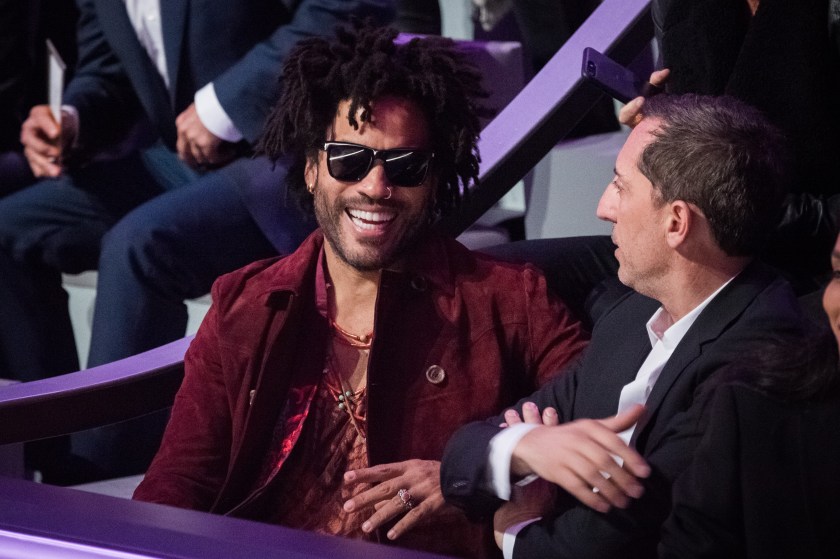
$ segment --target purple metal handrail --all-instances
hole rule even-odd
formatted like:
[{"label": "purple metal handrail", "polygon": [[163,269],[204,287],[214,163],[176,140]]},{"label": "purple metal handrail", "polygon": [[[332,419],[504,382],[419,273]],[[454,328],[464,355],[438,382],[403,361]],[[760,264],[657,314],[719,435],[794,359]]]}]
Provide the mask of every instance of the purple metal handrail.
[{"label": "purple metal handrail", "polygon": [[183,376],[183,356],[192,339],[190,336],[140,354],[104,365],[77,372],[26,383],[14,384],[0,388],[0,445],[61,435],[137,417],[170,406]]},{"label": "purple metal handrail", "polygon": [[650,0],[604,0],[544,67],[526,86],[483,130],[479,146],[482,158],[478,187],[471,190],[469,198],[458,213],[443,219],[439,225],[445,231],[453,235],[459,235],[489,209],[539,162],[557,142],[563,139],[600,98],[600,93],[583,81],[580,70],[583,48],[591,47],[608,55],[620,63],[629,64],[648,46],[653,36],[653,26],[650,14]]},{"label": "purple metal handrail", "polygon": [[0,478],[0,557],[23,559],[98,557],[133,557],[155,559],[386,559],[434,559],[442,556],[391,546],[291,529],[279,526],[95,494],[73,489],[56,487],[19,480]]}]

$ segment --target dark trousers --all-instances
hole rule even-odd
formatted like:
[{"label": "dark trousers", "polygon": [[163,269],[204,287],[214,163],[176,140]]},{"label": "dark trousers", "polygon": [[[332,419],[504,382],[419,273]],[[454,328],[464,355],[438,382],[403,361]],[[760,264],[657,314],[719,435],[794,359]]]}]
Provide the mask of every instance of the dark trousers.
[{"label": "dark trousers", "polygon": [[[184,300],[206,294],[215,278],[257,259],[275,255],[280,250],[292,251],[312,227],[291,202],[284,204],[284,166],[273,167],[265,158],[241,159],[220,170],[198,175],[177,160],[173,153],[159,146],[118,161],[93,164],[58,179],[42,180],[0,200],[0,376],[28,381],[77,370],[78,364],[65,293],[61,285],[61,272],[76,273],[91,269],[99,269],[89,365],[94,366],[141,352],[184,336],[187,318]],[[152,432],[124,430],[127,424],[116,426],[118,435],[106,435],[107,443],[73,444],[104,470],[103,475],[133,474],[139,467],[125,464],[123,458],[136,455],[135,448],[145,448],[145,462],[157,448],[162,422],[156,419]],[[252,190],[272,196],[263,206],[276,209],[272,245],[254,221],[244,201]]]},{"label": "dark trousers", "polygon": [[27,161],[22,152],[17,150],[0,151],[0,197],[4,196],[31,184],[36,180],[31,171]]}]

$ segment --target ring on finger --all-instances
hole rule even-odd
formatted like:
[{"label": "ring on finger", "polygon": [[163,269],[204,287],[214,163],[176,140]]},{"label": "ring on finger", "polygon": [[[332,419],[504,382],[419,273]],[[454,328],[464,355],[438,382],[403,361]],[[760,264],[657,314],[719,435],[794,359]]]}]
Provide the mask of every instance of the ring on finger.
[{"label": "ring on finger", "polygon": [[[598,471],[605,480],[610,480],[612,476],[607,472],[603,471]],[[592,489],[592,493],[596,494],[600,492],[600,488],[593,486]]]},{"label": "ring on finger", "polygon": [[403,488],[398,491],[397,495],[406,510],[411,510],[414,506],[411,494],[408,490]]}]

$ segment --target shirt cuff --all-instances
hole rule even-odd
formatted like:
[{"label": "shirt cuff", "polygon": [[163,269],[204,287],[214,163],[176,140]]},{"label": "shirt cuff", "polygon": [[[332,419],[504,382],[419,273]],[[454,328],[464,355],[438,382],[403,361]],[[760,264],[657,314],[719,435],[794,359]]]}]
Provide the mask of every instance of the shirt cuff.
[{"label": "shirt cuff", "polygon": [[196,111],[201,122],[209,131],[219,138],[229,142],[237,142],[244,138],[242,134],[237,128],[224,110],[219,102],[212,81],[196,92],[194,99]]},{"label": "shirt cuff", "polygon": [[503,541],[502,550],[504,559],[513,559],[513,551],[516,540],[516,536],[522,529],[531,524],[540,520],[543,517],[537,517],[513,525],[508,528],[503,535]]},{"label": "shirt cuff", "polygon": [[521,439],[532,429],[539,426],[535,424],[519,423],[502,430],[490,440],[488,462],[488,481],[496,496],[504,500],[509,500],[511,492],[510,475],[510,467],[513,450]]}]

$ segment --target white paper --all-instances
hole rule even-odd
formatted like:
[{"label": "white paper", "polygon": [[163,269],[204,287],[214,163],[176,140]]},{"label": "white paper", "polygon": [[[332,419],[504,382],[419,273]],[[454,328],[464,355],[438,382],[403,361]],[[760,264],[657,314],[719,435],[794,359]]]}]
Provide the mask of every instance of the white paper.
[{"label": "white paper", "polygon": [[51,41],[47,38],[48,66],[48,103],[53,116],[57,123],[61,123],[61,115],[62,97],[64,85],[64,79],[66,66],[57,50]]}]

